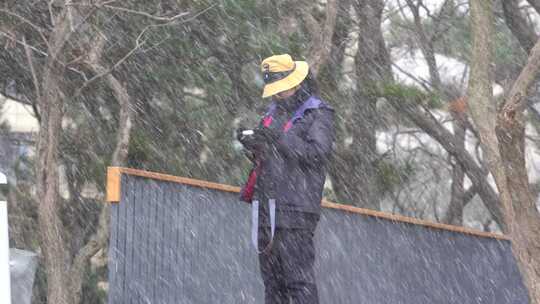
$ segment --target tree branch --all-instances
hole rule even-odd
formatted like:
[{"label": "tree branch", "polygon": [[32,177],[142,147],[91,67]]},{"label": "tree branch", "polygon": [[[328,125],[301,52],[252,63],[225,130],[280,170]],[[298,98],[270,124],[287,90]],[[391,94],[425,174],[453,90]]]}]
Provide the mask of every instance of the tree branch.
[{"label": "tree branch", "polygon": [[[130,97],[125,86],[110,73],[105,76],[108,85],[120,106],[119,121],[115,151],[113,152],[111,165],[116,166],[120,166],[124,165],[127,159],[129,142],[132,126],[132,122],[134,113],[130,106]],[[74,260],[71,270],[72,286],[71,290],[79,298],[81,297],[83,272],[88,260],[93,256],[101,249],[106,247],[109,234],[110,205],[105,204],[100,213],[96,234],[92,235],[89,242],[79,251]],[[88,59],[85,63],[97,74],[103,74],[107,69],[99,63],[105,42],[105,37],[98,33],[98,37],[89,53]]]},{"label": "tree branch", "polygon": [[433,120],[432,115],[428,114],[423,111],[415,104],[411,101],[403,100],[393,97],[389,97],[388,100],[392,106],[400,113],[404,114],[419,127],[425,132],[439,142],[448,153],[455,157],[466,171],[467,176],[469,177],[490,213],[500,227],[504,227],[503,214],[499,202],[499,198],[493,189],[488,183],[484,175],[482,170],[466,150],[460,148],[455,136],[437,122]]},{"label": "tree branch", "polygon": [[139,15],[146,17],[153,20],[160,21],[170,22],[174,21],[179,18],[180,18],[189,14],[189,12],[184,12],[171,17],[162,17],[153,15],[142,11],[138,11],[122,7],[113,6],[109,5],[103,5],[102,7],[113,10],[130,13],[132,14]]},{"label": "tree branch", "polygon": [[158,21],[171,22],[176,20],[189,14],[189,12],[185,12],[169,17],[164,17],[155,15],[142,11],[135,10],[124,7],[115,6],[107,4],[113,1],[107,1],[109,2],[97,3],[93,4],[83,3],[70,3],[66,5],[73,6],[80,6],[93,7],[98,9],[103,8],[116,11],[142,16],[148,18],[152,20]]},{"label": "tree branch", "polygon": [[47,39],[43,33],[43,28],[40,27],[36,25],[29,20],[24,17],[5,9],[0,8],[0,12],[2,12],[13,17],[15,17],[22,21],[23,22],[29,25],[36,31],[37,31],[44,42],[47,46],[49,49],[49,43]]},{"label": "tree branch", "polygon": [[54,0],[50,0],[48,3],[48,8],[49,16],[52,27],[56,26],[55,25],[55,19],[53,11],[53,4]]},{"label": "tree branch", "polygon": [[507,122],[511,122],[516,115],[520,116],[525,108],[526,106],[526,98],[528,89],[535,79],[540,69],[540,39],[538,41],[531,51],[528,61],[515,82],[508,96],[505,100],[505,102],[500,113],[500,118]]},{"label": "tree branch", "polygon": [[147,41],[140,41],[145,32],[151,27],[147,26],[139,35],[136,40],[136,46],[129,51],[117,62],[110,68],[103,70],[102,71],[83,83],[83,85],[76,90],[71,99],[74,99],[78,97],[82,94],[83,90],[104,76],[112,72],[122,64],[142,46]]},{"label": "tree branch", "polygon": [[[33,46],[24,41],[17,40],[16,38],[7,33],[0,30],[0,35],[4,36],[9,39],[24,47],[25,49],[27,48],[32,51],[45,57],[49,57],[48,53]],[[78,74],[81,75],[84,80],[88,80],[86,76],[83,72],[76,69],[72,67],[70,67],[65,63],[55,58],[54,60],[61,65],[69,70]]]},{"label": "tree branch", "polygon": [[[26,41],[25,37],[23,35],[23,40],[25,47],[25,53],[33,81],[34,87],[35,87],[36,95],[38,100],[41,100],[41,92],[40,87],[35,69],[33,61],[33,57],[31,52]],[[40,120],[40,116],[38,110],[37,106],[36,108],[34,101],[33,104],[33,108],[38,121]]]},{"label": "tree branch", "polygon": [[[456,10],[459,5],[456,5],[450,8],[450,0],[445,0],[441,7],[440,11],[438,12],[437,17],[432,17],[434,18],[433,31],[432,35],[430,38],[430,43],[435,43],[439,39],[444,36],[445,33],[452,28],[452,25],[449,23],[446,24],[446,26],[441,28],[441,24],[443,24],[443,19],[455,19]],[[446,13],[448,8],[451,12]]]},{"label": "tree branch", "polygon": [[[34,84],[34,88],[36,91],[36,95],[38,100],[41,100],[41,89],[40,89],[38,80],[35,67],[34,66],[34,62],[32,54],[28,45],[26,42],[26,38],[24,37],[23,36],[24,48],[24,52],[26,56],[26,59],[28,63],[28,68],[30,69],[30,73],[32,76],[32,81]],[[35,112],[37,113],[35,113],[39,121],[39,113]]]},{"label": "tree branch", "polygon": [[502,1],[502,5],[504,16],[505,21],[508,27],[517,39],[522,47],[526,52],[530,52],[538,38],[532,27],[528,24],[526,20],[521,13],[520,9],[517,2],[513,0],[509,1]]},{"label": "tree branch", "polygon": [[528,3],[535,9],[538,14],[540,14],[540,0],[527,0]]},{"label": "tree branch", "polygon": [[429,85],[430,85],[430,82],[424,79],[419,76],[417,77],[405,70],[395,63],[393,61],[391,65],[407,76],[415,81],[419,84],[428,92],[432,92],[432,90]]},{"label": "tree branch", "polygon": [[[142,40],[145,33],[152,28],[155,28],[172,25],[176,19],[174,19],[169,22],[161,24],[154,24],[146,26],[141,32],[136,39],[134,47],[129,51],[117,62],[110,68],[101,72],[102,73],[97,74],[88,80],[79,88],[75,92],[71,98],[76,98],[82,94],[83,90],[104,76],[110,73],[116,69],[121,65],[130,57],[140,48],[146,43],[146,40]],[[209,10],[218,4],[214,4],[201,11],[190,18],[186,19],[181,23],[185,23],[190,21]],[[183,14],[179,14],[178,16]]]},{"label": "tree branch", "polygon": [[0,30],[0,35],[1,35],[9,39],[10,39],[18,44],[22,45],[23,47],[27,47],[35,52],[36,52],[44,56],[48,56],[46,52],[28,44],[24,41],[21,41],[17,39],[13,36],[8,33],[4,32],[5,31]]},{"label": "tree branch", "polygon": [[431,40],[428,36],[422,23],[419,9],[421,5],[431,17],[430,11],[425,6],[421,0],[416,6],[412,0],[406,0],[407,4],[409,7],[413,15],[414,23],[416,28],[415,32],[418,39],[419,47],[428,65],[430,76],[431,85],[435,88],[434,89],[440,92],[442,88],[440,76],[436,62],[434,49]]},{"label": "tree branch", "polygon": [[464,194],[463,197],[464,206],[468,204],[474,197],[477,193],[476,187],[474,185],[468,188]]}]

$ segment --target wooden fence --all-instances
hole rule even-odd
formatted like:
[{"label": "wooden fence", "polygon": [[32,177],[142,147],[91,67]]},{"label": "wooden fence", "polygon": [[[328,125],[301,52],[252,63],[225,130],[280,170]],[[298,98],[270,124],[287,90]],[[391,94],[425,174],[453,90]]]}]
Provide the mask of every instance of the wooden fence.
[{"label": "wooden fence", "polygon": [[[250,242],[250,206],[237,200],[239,188],[202,181],[131,169],[113,167],[108,170],[107,197],[112,206],[110,247],[109,254],[109,303],[263,303],[263,287],[258,270],[257,256]],[[501,303],[528,303],[528,297],[511,250],[511,242],[504,236],[361,209],[324,201],[321,220],[317,229],[315,241],[317,249],[316,266],[320,303]]]}]

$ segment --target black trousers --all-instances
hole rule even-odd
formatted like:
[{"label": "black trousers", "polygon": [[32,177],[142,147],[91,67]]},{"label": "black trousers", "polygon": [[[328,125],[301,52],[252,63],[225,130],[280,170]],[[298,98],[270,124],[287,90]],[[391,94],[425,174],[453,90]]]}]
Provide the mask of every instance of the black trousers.
[{"label": "black trousers", "polygon": [[[259,255],[259,264],[261,273],[265,288],[265,304],[287,304],[291,303],[296,304],[319,304],[318,295],[313,266],[315,258],[315,251],[313,239],[315,227],[298,229],[281,228],[277,227],[272,248],[268,251]],[[260,227],[258,235],[259,247],[261,251],[266,246],[270,240],[270,227]]]}]

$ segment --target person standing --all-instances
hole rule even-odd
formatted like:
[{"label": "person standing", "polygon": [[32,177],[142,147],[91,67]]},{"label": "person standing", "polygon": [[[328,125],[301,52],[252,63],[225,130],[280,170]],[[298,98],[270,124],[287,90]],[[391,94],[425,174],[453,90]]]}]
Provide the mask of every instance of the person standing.
[{"label": "person standing", "polygon": [[259,254],[259,266],[265,289],[265,303],[318,303],[317,286],[313,267],[315,259],[314,234],[320,217],[322,193],[335,136],[334,123],[334,110],[320,98],[317,85],[306,61],[294,61],[289,54],[270,56],[261,62],[261,70],[265,84],[262,97],[272,99],[267,111],[258,127],[254,130],[247,130],[242,127],[237,130],[237,138],[243,145],[254,165],[241,192],[241,199],[252,204],[252,240]]}]

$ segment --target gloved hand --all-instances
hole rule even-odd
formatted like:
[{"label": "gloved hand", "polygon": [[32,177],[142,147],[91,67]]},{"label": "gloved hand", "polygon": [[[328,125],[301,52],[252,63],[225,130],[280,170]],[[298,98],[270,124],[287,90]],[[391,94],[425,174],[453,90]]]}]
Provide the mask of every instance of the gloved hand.
[{"label": "gloved hand", "polygon": [[236,132],[236,139],[241,142],[242,142],[243,139],[245,135],[242,134],[242,132],[246,130],[246,128],[242,126],[240,126],[236,129],[235,134]]},{"label": "gloved hand", "polygon": [[272,145],[277,143],[281,134],[279,131],[272,129],[264,127],[261,127],[254,130],[254,136],[256,141],[261,142]]},{"label": "gloved hand", "polygon": [[236,130],[236,139],[241,142],[244,147],[249,150],[252,151],[256,150],[257,146],[263,143],[259,142],[258,142],[254,135],[247,135],[243,134],[243,131],[249,130],[242,126],[239,126]]}]

